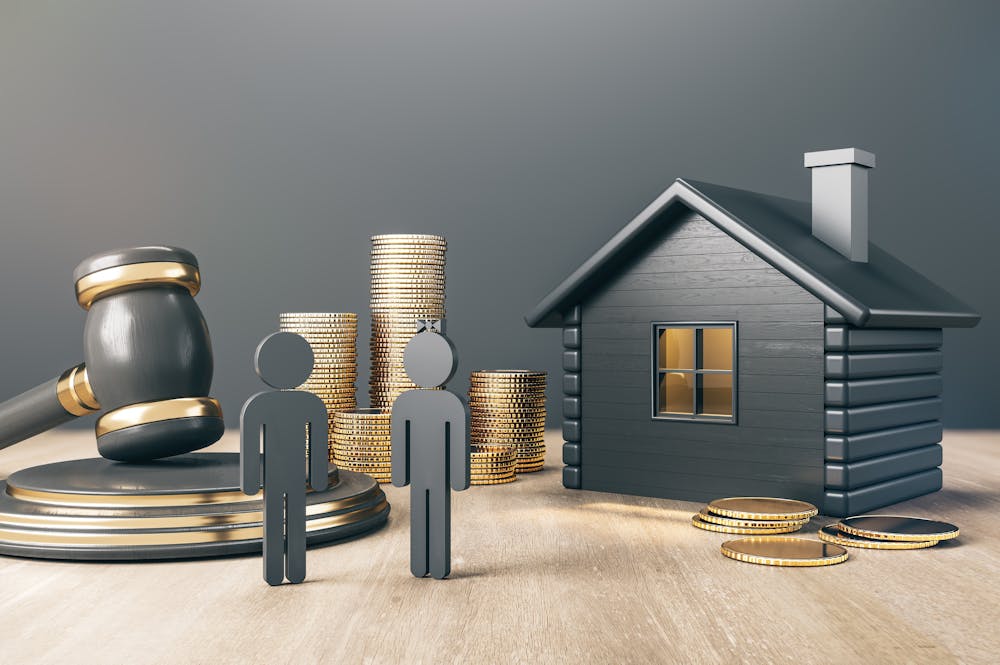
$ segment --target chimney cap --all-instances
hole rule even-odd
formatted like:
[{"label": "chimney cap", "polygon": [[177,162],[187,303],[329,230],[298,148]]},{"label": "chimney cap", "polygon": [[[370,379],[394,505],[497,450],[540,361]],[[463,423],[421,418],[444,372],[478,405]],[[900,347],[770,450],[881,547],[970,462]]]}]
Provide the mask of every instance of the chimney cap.
[{"label": "chimney cap", "polygon": [[849,164],[854,164],[869,168],[875,168],[875,155],[870,152],[856,148],[838,149],[804,153],[804,166],[808,168]]}]

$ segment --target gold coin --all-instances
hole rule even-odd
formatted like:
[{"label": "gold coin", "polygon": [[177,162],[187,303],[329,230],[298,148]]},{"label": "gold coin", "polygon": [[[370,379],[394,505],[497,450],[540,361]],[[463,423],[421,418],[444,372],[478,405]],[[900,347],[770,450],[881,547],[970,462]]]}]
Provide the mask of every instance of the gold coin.
[{"label": "gold coin", "polygon": [[279,313],[279,321],[304,322],[312,322],[317,321],[328,322],[326,321],[338,322],[342,321],[349,322],[357,321],[358,313],[348,313]]},{"label": "gold coin", "polygon": [[721,546],[721,551],[724,556],[740,561],[764,565],[781,566],[823,566],[837,564],[847,560],[849,555],[846,549],[840,545],[794,537],[766,537],[747,538],[724,542]]},{"label": "gold coin", "polygon": [[495,377],[510,378],[533,377],[543,377],[547,375],[547,372],[541,370],[521,369],[487,369],[482,370],[475,370],[470,374],[474,377],[487,377],[491,378]]},{"label": "gold coin", "polygon": [[787,526],[796,526],[800,528],[808,523],[809,519],[799,520],[748,520],[723,517],[710,512],[707,508],[703,508],[698,515],[702,521],[726,526],[756,528],[767,528]]},{"label": "gold coin", "polygon": [[503,450],[491,451],[472,450],[470,454],[473,461],[494,460],[514,460],[516,456],[515,448],[509,447]]},{"label": "gold coin", "polygon": [[477,445],[472,447],[471,451],[472,453],[503,452],[513,450],[512,446],[504,444],[494,445],[485,444],[487,445]]},{"label": "gold coin", "polygon": [[432,234],[393,233],[386,234],[377,234],[371,236],[371,243],[384,242],[417,241],[428,241],[445,243],[446,239],[442,235]]},{"label": "gold coin", "polygon": [[386,420],[391,419],[391,414],[385,412],[377,409],[359,409],[355,411],[343,414],[343,418],[345,419],[365,421]]},{"label": "gold coin", "polygon": [[353,433],[346,433],[342,431],[336,430],[335,435],[338,445],[343,446],[349,446],[354,449],[365,449],[372,450],[381,449],[383,450],[391,447],[391,437],[374,435],[370,436]]},{"label": "gold coin", "polygon": [[475,428],[470,430],[470,434],[477,437],[489,438],[494,437],[529,442],[538,441],[542,441],[544,432],[541,428],[534,430],[515,430],[483,429]]},{"label": "gold coin", "polygon": [[921,542],[952,539],[960,535],[959,527],[949,523],[921,518],[889,515],[868,515],[863,516],[844,518],[838,525],[839,530],[853,536],[878,540]]},{"label": "gold coin", "polygon": [[733,497],[713,501],[708,504],[708,510],[718,515],[741,519],[776,520],[798,520],[810,518],[818,513],[817,508],[811,504],[803,501],[779,498],[763,497]]},{"label": "gold coin", "polygon": [[935,540],[923,541],[899,541],[877,540],[851,535],[840,531],[837,524],[830,524],[821,528],[818,533],[820,540],[844,546],[868,549],[895,550],[906,550],[927,548],[936,545],[939,541]]},{"label": "gold coin", "polygon": [[803,526],[799,523],[787,525],[768,527],[767,528],[761,527],[739,526],[717,524],[703,520],[699,515],[692,516],[692,525],[701,529],[709,531],[731,534],[752,535],[777,534],[794,532],[799,530]]},{"label": "gold coin", "polygon": [[339,461],[344,461],[350,463],[373,463],[387,465],[391,465],[391,455],[360,454],[347,452],[338,449],[335,453],[335,458]]}]

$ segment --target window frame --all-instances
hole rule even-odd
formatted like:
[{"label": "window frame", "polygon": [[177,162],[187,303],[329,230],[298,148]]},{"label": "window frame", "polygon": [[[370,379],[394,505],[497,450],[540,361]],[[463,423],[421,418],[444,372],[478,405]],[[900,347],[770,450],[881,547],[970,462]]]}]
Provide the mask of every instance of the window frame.
[{"label": "window frame", "polygon": [[[737,425],[738,415],[738,335],[739,327],[737,321],[687,322],[655,321],[650,323],[651,339],[650,349],[651,383],[651,419],[658,421],[673,421]],[[733,365],[731,370],[706,370],[697,368],[699,334],[695,333],[695,367],[691,370],[678,369],[673,371],[691,373],[694,377],[692,392],[695,406],[697,410],[699,387],[698,377],[709,374],[729,374],[732,378],[732,416],[716,416],[694,413],[689,415],[683,414],[663,414],[658,411],[659,397],[659,379],[662,373],[667,373],[671,370],[660,368],[659,347],[659,331],[668,328],[709,329],[728,328],[732,330],[732,353]]]}]

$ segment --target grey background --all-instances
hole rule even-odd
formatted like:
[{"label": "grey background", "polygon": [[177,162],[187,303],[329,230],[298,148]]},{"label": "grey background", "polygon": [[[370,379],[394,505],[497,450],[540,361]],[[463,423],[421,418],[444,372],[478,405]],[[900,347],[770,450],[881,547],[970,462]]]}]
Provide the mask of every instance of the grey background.
[{"label": "grey background", "polygon": [[251,352],[283,310],[355,311],[361,313],[359,398],[367,400],[368,235],[386,232],[436,232],[448,237],[448,329],[462,356],[458,377],[483,366],[533,367],[559,378],[559,330],[527,330],[521,318],[531,306],[678,176],[806,199],[810,192],[803,151],[856,145],[876,152],[879,166],[872,174],[872,240],[976,307],[985,317],[979,328],[946,332],[946,427],[999,426],[1000,306],[996,292],[1000,221],[995,213],[1000,100],[999,12],[994,2],[621,2],[509,0],[502,2],[45,2],[0,3],[0,300],[2,304],[0,395],[7,397],[46,379],[81,359],[83,313],[73,299],[71,270],[86,254],[117,246],[168,242],[192,249],[203,263],[204,289],[199,299],[212,331],[217,363],[214,391],[233,424],[245,396],[263,387],[252,374]]}]

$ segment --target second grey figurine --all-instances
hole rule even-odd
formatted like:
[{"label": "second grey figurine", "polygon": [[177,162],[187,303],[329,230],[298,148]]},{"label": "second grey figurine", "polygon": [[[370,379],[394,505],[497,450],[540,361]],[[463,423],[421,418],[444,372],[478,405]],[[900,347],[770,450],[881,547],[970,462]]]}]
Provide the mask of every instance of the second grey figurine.
[{"label": "second grey figurine", "polygon": [[392,482],[396,487],[411,486],[411,573],[418,578],[430,574],[437,579],[443,579],[450,574],[450,536],[451,490],[466,490],[470,483],[470,450],[468,436],[468,408],[461,398],[449,391],[431,389],[442,387],[453,376],[457,363],[456,352],[450,341],[441,333],[428,331],[416,334],[407,345],[404,354],[404,365],[410,379],[421,388],[405,392],[396,399],[392,412]]},{"label": "second grey figurine", "polygon": [[293,333],[279,332],[264,338],[255,351],[255,370],[261,379],[276,390],[257,393],[244,404],[240,419],[241,441],[241,489],[245,494],[254,495],[261,489],[261,460],[263,456],[263,556],[264,578],[270,585],[280,585],[285,577],[292,583],[303,582],[306,572],[306,480],[304,471],[307,441],[309,450],[308,485],[319,492],[328,486],[328,437],[327,412],[322,400],[311,393],[292,389],[307,379],[313,368],[313,353],[305,339]]}]

